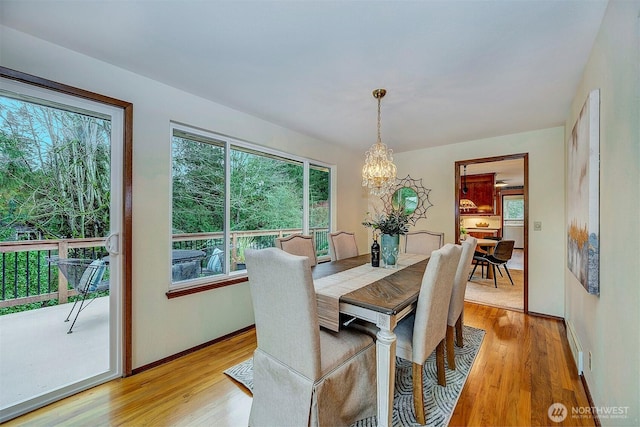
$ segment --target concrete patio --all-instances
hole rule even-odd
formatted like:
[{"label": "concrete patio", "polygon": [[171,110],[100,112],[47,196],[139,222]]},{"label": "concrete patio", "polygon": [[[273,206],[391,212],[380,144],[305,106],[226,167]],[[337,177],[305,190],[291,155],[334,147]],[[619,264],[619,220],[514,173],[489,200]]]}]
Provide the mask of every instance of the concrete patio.
[{"label": "concrete patio", "polygon": [[71,303],[42,308],[35,310],[0,316],[0,410],[34,397],[109,370],[109,297],[101,297],[94,300],[80,315],[71,334],[66,334],[72,322],[64,322],[71,308]]}]

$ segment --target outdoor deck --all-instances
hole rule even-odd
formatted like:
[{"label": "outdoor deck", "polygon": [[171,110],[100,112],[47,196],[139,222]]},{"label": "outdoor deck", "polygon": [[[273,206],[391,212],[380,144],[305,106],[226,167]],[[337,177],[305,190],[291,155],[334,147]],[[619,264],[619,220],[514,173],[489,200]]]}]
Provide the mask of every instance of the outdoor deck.
[{"label": "outdoor deck", "polygon": [[71,304],[64,304],[28,311],[0,316],[0,408],[5,408],[24,400],[108,370],[109,366],[109,327],[108,297],[101,297],[94,300],[80,315],[71,334],[67,334],[71,322],[63,322],[71,308]]}]

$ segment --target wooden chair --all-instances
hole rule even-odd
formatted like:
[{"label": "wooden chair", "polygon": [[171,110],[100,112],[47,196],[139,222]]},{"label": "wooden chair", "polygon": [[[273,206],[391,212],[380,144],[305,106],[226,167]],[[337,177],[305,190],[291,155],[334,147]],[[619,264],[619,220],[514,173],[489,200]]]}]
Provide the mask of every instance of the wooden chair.
[{"label": "wooden chair", "polygon": [[444,233],[430,231],[424,230],[419,231],[408,232],[405,236],[405,253],[413,253],[430,255],[433,251],[442,247],[444,243]]},{"label": "wooden chair", "polygon": [[425,424],[423,385],[423,365],[432,352],[436,349],[436,360],[438,384],[445,386],[446,382],[444,367],[445,359],[445,345],[448,311],[454,280],[461,254],[462,248],[452,244],[448,244],[432,253],[424,274],[415,313],[400,321],[394,331],[397,337],[396,356],[413,362],[413,399],[417,419],[420,424]]},{"label": "wooden chair", "polygon": [[453,284],[453,288],[449,305],[447,322],[446,345],[448,366],[451,370],[456,369],[455,363],[454,340],[454,332],[455,330],[456,344],[459,347],[463,347],[463,335],[462,331],[463,327],[464,301],[468,275],[476,246],[477,239],[470,236],[461,244],[462,250],[460,260],[456,272]]},{"label": "wooden chair", "polygon": [[318,321],[316,296],[308,257],[296,256],[274,248],[259,250],[246,250],[245,255],[255,319],[257,346],[253,359],[254,385],[249,425],[253,427],[264,426],[348,426],[358,420],[376,415],[376,349],[374,340],[368,335],[352,330],[343,330],[338,333],[330,332],[320,328]]},{"label": "wooden chair", "polygon": [[486,264],[492,268],[494,283],[494,285],[497,289],[496,268],[501,275],[503,275],[499,269],[500,266],[503,266],[513,287],[514,284],[509,271],[506,265],[507,262],[511,259],[515,242],[514,240],[502,240],[497,243],[493,253],[479,256],[474,256],[473,259],[476,263],[469,277],[472,277],[478,265]]},{"label": "wooden chair", "polygon": [[354,233],[343,231],[337,231],[337,232],[329,234],[330,252],[331,260],[334,261],[357,256],[359,255],[359,253]]},{"label": "wooden chair", "polygon": [[317,259],[315,247],[315,242],[313,236],[308,236],[300,234],[293,234],[286,237],[276,239],[275,243],[277,248],[281,249],[290,254],[309,257],[310,266],[315,266],[317,263]]}]

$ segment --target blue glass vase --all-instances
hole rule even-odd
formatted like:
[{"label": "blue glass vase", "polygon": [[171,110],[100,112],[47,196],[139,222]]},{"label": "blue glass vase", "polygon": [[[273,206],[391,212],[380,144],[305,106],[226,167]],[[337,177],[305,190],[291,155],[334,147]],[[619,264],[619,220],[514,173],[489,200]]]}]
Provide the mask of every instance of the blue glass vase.
[{"label": "blue glass vase", "polygon": [[400,238],[398,234],[391,235],[387,234],[381,234],[381,253],[383,262],[385,268],[396,268],[399,251],[399,244]]}]

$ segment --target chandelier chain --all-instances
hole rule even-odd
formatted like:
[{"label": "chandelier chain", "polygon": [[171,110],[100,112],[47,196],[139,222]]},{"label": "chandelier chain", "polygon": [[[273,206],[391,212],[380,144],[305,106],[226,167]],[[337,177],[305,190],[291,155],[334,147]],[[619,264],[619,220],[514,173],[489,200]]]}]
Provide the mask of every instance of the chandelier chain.
[{"label": "chandelier chain", "polygon": [[381,141],[381,97],[376,98],[378,102],[377,115],[377,142],[380,143]]}]

